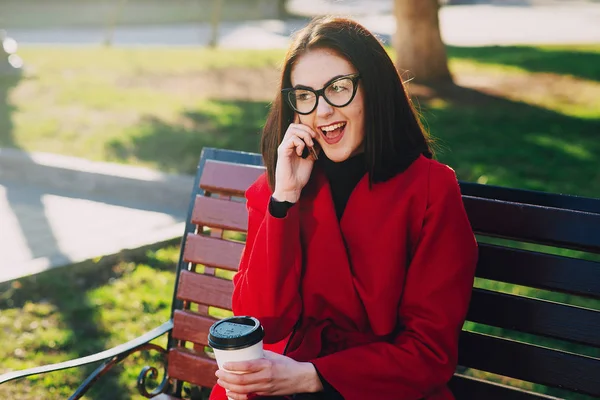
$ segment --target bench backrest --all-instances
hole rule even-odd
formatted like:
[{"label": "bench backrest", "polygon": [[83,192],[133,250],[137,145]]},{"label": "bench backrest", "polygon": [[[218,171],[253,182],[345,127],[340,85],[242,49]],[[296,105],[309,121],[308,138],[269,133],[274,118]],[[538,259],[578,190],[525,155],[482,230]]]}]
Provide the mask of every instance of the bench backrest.
[{"label": "bench backrest", "polygon": [[[494,385],[479,378],[502,383],[508,377],[522,381],[520,386],[555,395],[560,398],[573,398],[575,392],[600,397],[600,200],[479,185],[470,183],[461,183],[464,204],[479,242],[479,259],[475,286],[466,324],[461,338],[459,364],[471,368],[466,372],[460,368],[451,385],[457,398],[508,399],[540,399],[549,397],[538,394],[514,391],[502,385]],[[562,390],[546,390],[545,386]]]},{"label": "bench backrest", "polygon": [[205,387],[212,387],[216,382],[215,372],[218,368],[207,343],[208,329],[218,319],[231,315],[232,277],[237,270],[247,231],[247,213],[244,195],[247,188],[264,172],[259,155],[224,150],[205,148],[200,159],[189,209],[185,235],[182,244],[173,304],[173,330],[169,337],[168,376],[176,381],[173,392],[180,397],[182,381]]},{"label": "bench backrest", "polygon": [[[461,339],[459,366],[450,386],[458,399],[547,399],[544,386],[532,387],[531,383],[600,397],[600,257],[589,254],[600,254],[600,200],[587,199],[462,183],[463,199],[472,225],[480,241],[480,256],[472,302]],[[243,197],[246,189],[264,170],[259,155],[206,148],[201,157],[182,248],[173,308],[174,327],[169,342],[168,375],[176,381],[175,392],[180,394],[182,381],[209,388],[214,385],[217,366],[207,347],[208,329],[215,320],[231,314],[232,277],[238,266],[247,227],[247,213]],[[562,255],[548,254],[547,249],[556,252],[556,247],[578,251]],[[527,389],[515,389],[507,385],[506,377],[515,379],[509,381]],[[533,243],[552,246],[539,249],[523,243]]]}]

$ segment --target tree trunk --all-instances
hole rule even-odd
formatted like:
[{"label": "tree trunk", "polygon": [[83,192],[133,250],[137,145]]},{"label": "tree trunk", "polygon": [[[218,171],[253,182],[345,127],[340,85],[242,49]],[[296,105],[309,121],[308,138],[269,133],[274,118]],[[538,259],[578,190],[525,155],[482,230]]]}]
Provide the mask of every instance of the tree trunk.
[{"label": "tree trunk", "polygon": [[406,78],[405,71],[418,82],[451,82],[452,78],[449,72],[445,47],[441,38],[438,15],[439,5],[438,0],[395,0],[394,10],[397,26],[393,42],[397,57],[396,66],[404,78]]},{"label": "tree trunk", "polygon": [[219,27],[221,19],[222,0],[213,0],[213,8],[211,18],[211,36],[208,43],[209,47],[214,48],[218,46],[219,36]]},{"label": "tree trunk", "polygon": [[114,32],[121,18],[126,5],[128,0],[120,0],[118,4],[112,17],[107,26],[106,32],[103,44],[108,47],[112,46],[113,41],[114,37]]}]

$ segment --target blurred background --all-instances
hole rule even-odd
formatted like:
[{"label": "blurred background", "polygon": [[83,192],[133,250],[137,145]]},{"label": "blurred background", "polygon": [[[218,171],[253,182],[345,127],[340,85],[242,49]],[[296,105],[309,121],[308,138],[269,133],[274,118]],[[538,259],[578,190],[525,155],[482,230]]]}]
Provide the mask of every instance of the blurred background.
[{"label": "blurred background", "polygon": [[[384,42],[438,147],[437,159],[454,167],[460,180],[574,195],[600,198],[600,0],[243,0],[0,0],[0,291],[0,373],[85,356],[135,338],[169,319],[175,266],[191,182],[203,146],[257,152],[261,128],[278,85],[279,69],[292,34],[315,16],[329,14],[349,16],[364,24]],[[66,399],[94,366],[0,385],[0,399]],[[85,397],[91,399],[136,399],[135,381],[141,367],[156,356],[143,354],[114,369]],[[599,309],[598,302],[567,297],[549,299]],[[495,289],[544,298],[544,293],[506,285]],[[497,376],[497,381],[519,384]]]}]

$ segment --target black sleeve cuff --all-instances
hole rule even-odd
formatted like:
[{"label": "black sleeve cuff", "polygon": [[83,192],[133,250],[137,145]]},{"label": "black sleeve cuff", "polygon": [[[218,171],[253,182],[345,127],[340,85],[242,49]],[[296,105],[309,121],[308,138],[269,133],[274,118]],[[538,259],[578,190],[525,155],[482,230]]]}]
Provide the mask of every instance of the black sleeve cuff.
[{"label": "black sleeve cuff", "polygon": [[285,218],[289,209],[295,204],[287,201],[278,201],[271,197],[269,204],[269,211],[272,216],[276,218]]},{"label": "black sleeve cuff", "polygon": [[322,393],[325,395],[324,397],[329,400],[344,400],[344,399],[340,393],[330,384],[325,379],[320,373],[316,367],[315,365],[315,371],[316,371],[319,378],[324,389]]}]

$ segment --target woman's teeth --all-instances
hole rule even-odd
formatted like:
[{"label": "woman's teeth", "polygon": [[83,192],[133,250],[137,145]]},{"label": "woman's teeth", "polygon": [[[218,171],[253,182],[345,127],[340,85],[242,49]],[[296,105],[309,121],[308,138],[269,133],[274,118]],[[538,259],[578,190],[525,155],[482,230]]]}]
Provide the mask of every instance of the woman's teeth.
[{"label": "woman's teeth", "polygon": [[321,128],[321,129],[326,136],[331,134],[335,131],[344,127],[345,127],[346,123],[340,123],[336,124]]}]

